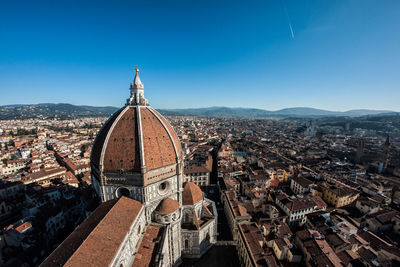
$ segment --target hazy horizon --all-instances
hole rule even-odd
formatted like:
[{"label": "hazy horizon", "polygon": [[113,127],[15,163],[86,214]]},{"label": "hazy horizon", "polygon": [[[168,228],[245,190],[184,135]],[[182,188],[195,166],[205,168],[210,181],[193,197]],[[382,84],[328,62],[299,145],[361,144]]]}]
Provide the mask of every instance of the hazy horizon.
[{"label": "hazy horizon", "polygon": [[[400,112],[400,111],[396,110],[381,109],[365,108],[356,109],[340,110],[333,110],[323,109],[312,107],[287,107],[279,109],[272,110],[272,109],[259,108],[253,107],[230,106],[203,106],[195,107],[167,108],[161,108],[154,106],[153,105],[154,108],[159,109],[169,110],[192,109],[198,109],[219,108],[242,109],[256,109],[274,112],[287,109],[295,109],[299,108],[299,109],[303,108],[308,109],[308,108],[313,109],[328,111],[335,112],[343,112],[360,110],[381,111],[396,112]],[[107,105],[103,106],[93,105],[82,104],[62,103],[64,102],[54,103],[43,102],[39,103],[25,103],[27,104],[16,103],[0,105],[1,106],[9,106],[26,105],[30,105],[53,104],[70,104],[76,106],[80,106],[103,107],[110,107],[119,108],[123,106],[124,105],[118,106]]]}]

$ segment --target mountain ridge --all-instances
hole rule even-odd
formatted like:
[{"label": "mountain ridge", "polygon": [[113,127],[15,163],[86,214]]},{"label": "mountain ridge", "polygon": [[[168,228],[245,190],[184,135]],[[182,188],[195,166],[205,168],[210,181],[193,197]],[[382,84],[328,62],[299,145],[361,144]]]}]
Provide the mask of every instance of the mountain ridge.
[{"label": "mountain ridge", "polygon": [[285,117],[318,117],[331,116],[335,117],[340,116],[356,117],[360,116],[384,114],[397,114],[398,112],[387,110],[358,109],[354,109],[346,111],[332,111],[307,107],[300,107],[286,108],[274,111],[254,108],[248,108],[212,107],[206,108],[198,108],[176,109],[159,109],[159,111],[168,115],[181,115],[204,116],[212,115],[214,117]]},{"label": "mountain ridge", "polygon": [[[332,111],[307,107],[300,107],[286,108],[274,111],[254,108],[233,107],[213,106],[212,107],[198,108],[168,109],[157,109],[164,115],[187,116],[218,117],[299,117],[305,118],[320,117],[337,117],[342,116],[349,117],[353,117],[388,114],[388,115],[399,114],[398,112],[387,110],[359,109],[354,109],[346,111]],[[11,119],[44,118],[60,118],[62,119],[78,117],[94,117],[109,116],[120,108],[111,106],[101,106],[103,107],[84,105],[75,105],[67,103],[40,103],[38,104],[20,104],[4,105],[0,106],[0,120]]]}]

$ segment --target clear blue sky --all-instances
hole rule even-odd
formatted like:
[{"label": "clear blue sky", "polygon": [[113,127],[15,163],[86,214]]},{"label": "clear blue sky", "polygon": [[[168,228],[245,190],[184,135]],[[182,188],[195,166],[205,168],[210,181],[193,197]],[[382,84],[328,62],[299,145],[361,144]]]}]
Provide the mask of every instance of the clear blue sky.
[{"label": "clear blue sky", "polygon": [[135,64],[139,65],[146,96],[155,108],[171,108],[216,106],[253,107],[274,110],[289,107],[305,106],[334,110],[363,108],[400,110],[400,1],[371,0],[326,0],[200,1],[164,1],[15,1],[0,2],[0,104],[57,102],[103,106],[107,105],[122,106],[129,95],[129,84],[133,78]]}]

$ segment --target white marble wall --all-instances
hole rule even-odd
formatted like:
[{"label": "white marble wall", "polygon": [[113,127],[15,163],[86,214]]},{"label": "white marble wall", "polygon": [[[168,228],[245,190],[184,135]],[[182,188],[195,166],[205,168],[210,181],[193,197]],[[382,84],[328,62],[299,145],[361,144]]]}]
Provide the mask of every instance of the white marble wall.
[{"label": "white marble wall", "polygon": [[117,266],[115,267],[126,266],[131,266],[134,260],[135,256],[137,252],[137,245],[139,241],[140,241],[142,237],[146,227],[145,212],[144,208],[142,208],[139,213],[135,220],[132,224],[129,231],[126,235],[119,249],[119,250],[115,256],[111,266]]}]

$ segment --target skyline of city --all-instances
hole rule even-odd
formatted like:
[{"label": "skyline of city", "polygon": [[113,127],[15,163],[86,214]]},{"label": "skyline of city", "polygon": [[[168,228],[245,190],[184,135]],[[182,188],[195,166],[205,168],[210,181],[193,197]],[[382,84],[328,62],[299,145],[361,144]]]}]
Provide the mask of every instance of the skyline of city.
[{"label": "skyline of city", "polygon": [[342,0],[201,1],[119,0],[21,1],[0,2],[0,194],[0,266],[52,267],[57,266],[213,267],[226,266],[264,267],[297,266],[319,267],[400,266],[400,34],[400,1]]},{"label": "skyline of city", "polygon": [[[0,266],[84,266],[88,265],[137,266],[210,266],[209,261],[218,266],[277,266],[288,263],[304,266],[368,266],[375,265],[398,266],[400,231],[399,165],[400,120],[398,115],[369,116],[352,120],[346,117],[322,118],[307,122],[302,118],[274,119],[174,116],[165,117],[152,108],[145,96],[145,89],[137,68],[127,104],[110,116],[66,117],[55,109],[38,108],[49,112],[40,116],[0,120],[0,194],[3,198],[0,222],[5,240],[0,247]],[[28,113],[35,113],[31,106]]]},{"label": "skyline of city", "polygon": [[128,95],[128,83],[132,81],[135,65],[138,64],[145,83],[146,93],[155,108],[179,108],[220,106],[257,108],[271,110],[294,107],[308,107],[339,111],[354,109],[378,109],[400,111],[397,100],[400,96],[398,72],[400,59],[399,47],[400,37],[395,30],[400,24],[398,19],[400,3],[393,1],[379,2],[369,1],[346,3],[339,1],[324,3],[313,3],[306,1],[277,1],[265,3],[255,3],[245,6],[238,3],[188,3],[176,1],[168,3],[117,3],[98,2],[96,6],[89,3],[63,2],[52,3],[3,4],[0,13],[0,32],[4,38],[0,46],[0,91],[2,95],[0,105],[15,104],[64,103],[99,106],[122,106]]}]

